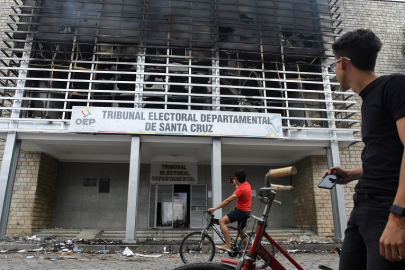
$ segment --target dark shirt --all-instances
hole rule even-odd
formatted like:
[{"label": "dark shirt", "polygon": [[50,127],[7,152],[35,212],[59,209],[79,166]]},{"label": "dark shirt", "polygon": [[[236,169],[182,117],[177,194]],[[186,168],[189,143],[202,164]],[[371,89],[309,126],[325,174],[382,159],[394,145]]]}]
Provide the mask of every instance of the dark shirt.
[{"label": "dark shirt", "polygon": [[395,197],[398,186],[400,170],[404,147],[399,137],[396,122],[400,118],[405,116],[405,75],[399,74],[391,74],[393,75],[382,76],[378,78],[365,87],[360,93],[360,95],[363,101],[361,109],[362,117],[362,124],[361,129],[362,135],[362,139],[365,145],[361,156],[362,160],[363,174],[354,190],[359,193],[367,193],[384,196]]}]

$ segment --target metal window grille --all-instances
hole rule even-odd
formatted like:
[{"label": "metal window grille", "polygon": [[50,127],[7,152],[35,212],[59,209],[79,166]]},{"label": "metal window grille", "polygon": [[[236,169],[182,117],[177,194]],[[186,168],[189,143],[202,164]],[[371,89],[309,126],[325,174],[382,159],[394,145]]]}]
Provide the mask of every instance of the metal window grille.
[{"label": "metal window grille", "polygon": [[353,92],[340,90],[333,74],[328,73],[326,66],[332,62],[331,44],[341,31],[338,0],[281,0],[277,1],[203,0],[31,0],[15,1],[9,22],[0,60],[3,64],[0,78],[1,102],[1,113],[0,130],[68,132],[72,106],[88,106],[225,111],[265,113],[281,113],[283,121],[283,126],[286,136],[292,136],[291,132],[302,130],[349,131],[349,140],[357,130],[351,126],[359,121],[355,117]]}]

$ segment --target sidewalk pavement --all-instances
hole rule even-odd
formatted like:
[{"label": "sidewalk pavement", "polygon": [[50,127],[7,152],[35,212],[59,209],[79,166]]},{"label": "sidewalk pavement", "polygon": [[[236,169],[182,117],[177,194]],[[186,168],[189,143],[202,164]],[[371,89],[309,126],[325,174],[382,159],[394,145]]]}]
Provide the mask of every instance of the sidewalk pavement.
[{"label": "sidewalk pavement", "polygon": [[[76,253],[70,255],[54,253],[47,254],[0,254],[0,270],[50,270],[61,269],[94,270],[129,269],[133,270],[142,269],[156,270],[165,269],[171,270],[183,265],[183,263],[178,254],[161,255],[157,258],[139,257],[126,257],[121,254],[80,254]],[[322,264],[337,270],[339,258],[338,255],[324,252],[318,253],[301,253],[291,254],[294,258],[303,268],[312,270],[319,269],[318,265]],[[277,260],[284,264],[287,270],[297,269],[278,253],[276,256]],[[214,259],[214,262],[219,262],[220,254],[217,254]]]},{"label": "sidewalk pavement", "polygon": [[[134,245],[117,244],[113,245],[86,245],[69,242],[65,245],[59,241],[54,241],[52,245],[45,246],[44,243],[26,243],[26,241],[21,243],[11,242],[0,242],[0,270],[21,270],[31,269],[35,270],[74,269],[98,270],[123,269],[166,269],[171,270],[183,265],[178,253],[178,249],[179,243],[171,242]],[[339,255],[333,251],[335,247],[340,245],[332,244],[314,244],[290,243],[290,245],[282,245],[299,264],[305,269],[319,269],[317,265],[325,265],[334,269],[338,268]],[[295,269],[290,262],[277,252],[276,259],[285,264],[286,270]],[[229,257],[219,250],[214,258],[214,262],[220,262],[220,257]],[[123,253],[127,246],[135,255],[133,256],[124,256]],[[74,247],[79,252],[73,252],[69,247]],[[163,250],[171,250],[171,253],[163,253]]]}]

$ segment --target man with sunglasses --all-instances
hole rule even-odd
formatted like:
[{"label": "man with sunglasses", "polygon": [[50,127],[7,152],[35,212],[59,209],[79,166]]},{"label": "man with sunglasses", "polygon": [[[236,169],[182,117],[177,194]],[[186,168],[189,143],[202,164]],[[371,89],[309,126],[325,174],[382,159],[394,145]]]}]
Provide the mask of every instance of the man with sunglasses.
[{"label": "man with sunglasses", "polygon": [[219,209],[224,207],[236,199],[236,205],[235,209],[230,212],[219,220],[219,224],[223,235],[226,242],[222,245],[217,245],[218,248],[224,250],[231,251],[231,247],[229,231],[227,225],[227,224],[238,221],[238,228],[245,229],[247,224],[246,219],[250,215],[250,211],[252,194],[252,190],[250,184],[246,180],[246,173],[242,170],[237,170],[234,177],[229,181],[236,189],[233,194],[217,206],[213,208],[210,208],[206,211],[212,212]]},{"label": "man with sunglasses", "polygon": [[405,76],[401,74],[386,75],[378,77],[374,72],[377,56],[382,46],[380,39],[370,30],[360,29],[345,34],[334,43],[332,47],[335,55],[335,61],[331,66],[343,90],[351,89],[362,97],[362,124],[361,129],[364,146],[361,157],[363,167],[349,170],[338,167],[332,167],[323,174],[339,174],[341,177],[337,184],[346,184],[354,180],[359,180],[355,187],[354,206],[349,219],[342,248],[339,270],[369,270],[373,269],[386,270],[405,269],[405,159],[404,155],[405,133]]}]

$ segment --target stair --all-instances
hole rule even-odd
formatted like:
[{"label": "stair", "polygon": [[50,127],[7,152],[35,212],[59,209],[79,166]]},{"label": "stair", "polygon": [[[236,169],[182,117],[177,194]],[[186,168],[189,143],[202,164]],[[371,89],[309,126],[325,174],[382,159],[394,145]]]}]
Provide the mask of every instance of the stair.
[{"label": "stair", "polygon": [[[136,232],[136,238],[142,242],[147,241],[180,241],[189,233],[196,231],[201,231],[198,229],[158,229],[152,229],[148,230],[144,230]],[[267,231],[270,236],[277,241],[287,241],[291,238],[299,239],[299,237],[305,235],[310,238],[317,238],[317,235],[313,231],[293,228],[293,229],[278,228],[280,229],[271,229]],[[78,236],[81,231],[80,229],[41,229],[34,232],[34,235],[38,238],[44,239],[52,237],[54,239],[78,239]],[[115,231],[103,230],[99,239],[114,240],[125,240],[125,231]],[[231,230],[231,232],[231,238],[233,235]],[[90,240],[89,238],[84,240]]]},{"label": "stair", "polygon": [[285,229],[282,228],[278,229],[270,229],[266,230],[269,235],[275,240],[279,242],[282,241],[286,241],[290,240],[290,238],[294,239],[298,239],[302,236],[306,236],[309,238],[317,238],[318,236],[314,231],[301,229],[294,228],[290,229]]},{"label": "stair", "polygon": [[41,238],[43,240],[47,238],[58,239],[74,239],[79,234],[81,230],[79,229],[71,229],[55,228],[53,229],[39,229],[33,232],[33,235],[36,235],[37,238]]}]

